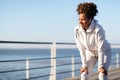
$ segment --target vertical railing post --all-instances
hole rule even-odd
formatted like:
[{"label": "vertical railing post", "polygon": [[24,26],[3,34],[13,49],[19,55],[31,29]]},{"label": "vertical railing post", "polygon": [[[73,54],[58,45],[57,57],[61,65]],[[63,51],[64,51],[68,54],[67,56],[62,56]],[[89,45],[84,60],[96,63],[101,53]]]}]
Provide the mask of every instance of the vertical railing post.
[{"label": "vertical railing post", "polygon": [[74,65],[75,61],[74,60],[74,56],[72,56],[72,78],[74,78],[75,77],[74,72],[75,68],[74,70]]},{"label": "vertical railing post", "polygon": [[26,80],[29,80],[29,59],[26,59]]},{"label": "vertical railing post", "polygon": [[49,76],[49,80],[56,80],[56,43],[54,41],[53,44],[51,46],[51,73],[50,71],[51,76]]},{"label": "vertical railing post", "polygon": [[119,52],[117,52],[116,55],[116,68],[120,67],[119,66]]}]

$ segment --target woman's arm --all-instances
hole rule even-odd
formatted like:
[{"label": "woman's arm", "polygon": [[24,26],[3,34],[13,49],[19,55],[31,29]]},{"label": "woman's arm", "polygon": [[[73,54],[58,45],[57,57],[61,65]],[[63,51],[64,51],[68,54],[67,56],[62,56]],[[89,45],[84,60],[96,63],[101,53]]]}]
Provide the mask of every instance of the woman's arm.
[{"label": "woman's arm", "polygon": [[78,38],[77,32],[75,30],[74,36],[77,47],[80,53],[82,63],[82,67],[86,67],[86,58],[85,49],[83,45],[81,43]]},{"label": "woman's arm", "polygon": [[105,44],[105,32],[101,26],[100,28],[97,35],[98,35],[98,68],[100,68],[105,67],[103,65],[104,61],[104,57],[103,57],[105,53],[105,46],[104,48]]}]

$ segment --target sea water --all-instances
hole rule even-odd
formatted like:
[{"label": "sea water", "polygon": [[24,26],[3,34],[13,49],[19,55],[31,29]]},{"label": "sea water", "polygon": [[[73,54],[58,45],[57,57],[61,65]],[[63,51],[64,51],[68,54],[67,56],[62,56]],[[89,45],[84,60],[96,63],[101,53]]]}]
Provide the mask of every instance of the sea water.
[{"label": "sea water", "polygon": [[[37,68],[35,69],[31,69],[29,72],[29,77],[33,80],[49,80],[49,76],[43,76],[46,75],[50,74],[50,68],[45,68],[46,66],[50,66],[50,55],[51,57],[50,52],[51,52],[50,49],[35,49],[29,48],[31,49],[0,49],[0,61],[6,61],[6,62],[0,62],[0,80],[20,80],[25,79],[26,75],[26,71],[21,69],[25,69],[26,65],[25,59],[38,59],[36,60],[30,60],[29,63],[29,67],[32,68]],[[57,59],[56,62],[57,66],[56,70],[57,76],[56,75],[57,79],[58,80],[63,80],[65,78],[71,77],[71,72],[66,72],[71,70],[71,65],[64,65],[61,64],[66,64],[72,63],[71,62],[71,57],[74,56],[75,56],[75,62],[79,64],[76,64],[74,69],[79,71],[75,71],[75,76],[79,76],[80,75],[79,70],[81,66],[81,61],[79,51],[75,48],[70,49],[72,48],[69,49],[57,49],[56,51],[56,55]],[[114,63],[115,62],[116,52],[120,52],[120,49],[112,49],[112,63]],[[21,59],[24,61],[18,61],[8,62],[6,60],[21,60]],[[21,70],[23,71],[18,71],[8,72],[4,73],[4,71],[9,71],[11,70]],[[45,67],[41,69],[37,69],[40,67]],[[97,68],[96,68],[92,71],[96,71]],[[114,67],[116,66],[112,66],[112,68]],[[43,60],[39,59],[42,58]],[[62,66],[61,66],[59,65],[62,65]],[[47,59],[44,59],[45,58]]]}]

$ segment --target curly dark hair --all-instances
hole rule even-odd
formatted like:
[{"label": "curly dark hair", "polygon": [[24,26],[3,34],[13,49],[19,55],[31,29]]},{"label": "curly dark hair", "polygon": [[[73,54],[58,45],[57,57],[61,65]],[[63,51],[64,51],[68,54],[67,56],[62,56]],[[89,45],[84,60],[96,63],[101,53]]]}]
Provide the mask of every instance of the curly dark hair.
[{"label": "curly dark hair", "polygon": [[91,2],[84,2],[86,3],[82,3],[78,4],[77,9],[78,14],[85,13],[85,14],[88,19],[93,18],[95,17],[93,16],[96,16],[98,12],[96,4],[95,4]]}]

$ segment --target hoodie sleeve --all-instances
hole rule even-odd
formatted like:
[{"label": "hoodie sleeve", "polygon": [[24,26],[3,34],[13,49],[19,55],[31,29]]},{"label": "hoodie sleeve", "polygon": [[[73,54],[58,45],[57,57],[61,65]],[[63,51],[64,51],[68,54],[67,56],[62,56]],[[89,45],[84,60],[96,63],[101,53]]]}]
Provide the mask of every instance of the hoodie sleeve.
[{"label": "hoodie sleeve", "polygon": [[82,67],[86,67],[86,60],[85,49],[83,45],[81,43],[78,38],[79,35],[77,34],[77,30],[74,31],[74,36],[77,47],[80,53],[82,63]]},{"label": "hoodie sleeve", "polygon": [[101,26],[98,32],[98,68],[99,68],[103,67],[104,57],[105,49],[104,45],[105,47],[105,32]]}]

